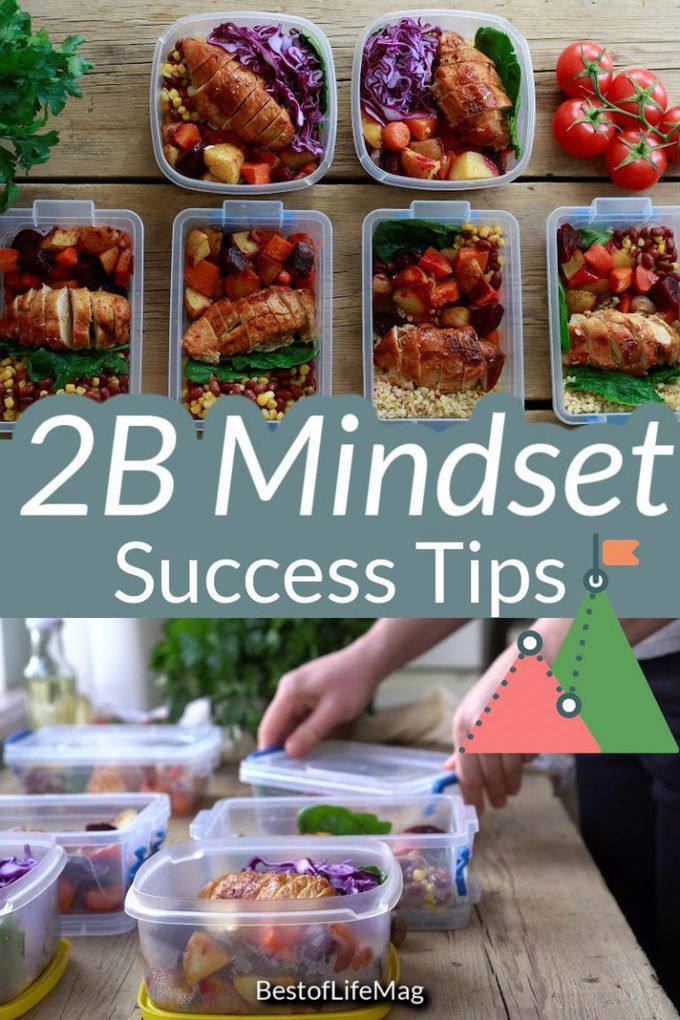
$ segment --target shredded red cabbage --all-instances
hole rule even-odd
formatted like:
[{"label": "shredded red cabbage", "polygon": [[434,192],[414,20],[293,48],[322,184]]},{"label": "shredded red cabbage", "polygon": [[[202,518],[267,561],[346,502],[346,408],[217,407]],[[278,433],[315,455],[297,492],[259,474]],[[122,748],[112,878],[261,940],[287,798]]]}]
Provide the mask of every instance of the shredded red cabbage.
[{"label": "shredded red cabbage", "polygon": [[338,895],[348,895],[373,889],[385,880],[379,869],[373,867],[361,868],[354,867],[349,860],[332,864],[322,860],[307,858],[286,862],[270,862],[260,857],[253,857],[243,870],[310,875],[326,878]]},{"label": "shredded red cabbage", "polygon": [[393,25],[386,25],[368,38],[363,51],[361,77],[361,96],[364,111],[381,124],[406,117],[437,116],[437,110],[431,94],[434,66],[441,29],[418,20],[405,18]]},{"label": "shredded red cabbage", "polygon": [[29,844],[24,846],[24,858],[12,857],[0,859],[0,889],[4,888],[21,878],[38,865],[39,861],[32,857]]},{"label": "shredded red cabbage", "polygon": [[285,107],[297,129],[290,146],[296,151],[307,151],[318,157],[323,157],[324,151],[320,141],[320,130],[323,113],[325,76],[320,57],[298,30],[292,28],[287,32],[279,25],[265,25],[249,28],[226,22],[213,29],[207,37],[208,42],[221,47],[235,54],[239,62],[264,78],[267,89],[279,103]]}]

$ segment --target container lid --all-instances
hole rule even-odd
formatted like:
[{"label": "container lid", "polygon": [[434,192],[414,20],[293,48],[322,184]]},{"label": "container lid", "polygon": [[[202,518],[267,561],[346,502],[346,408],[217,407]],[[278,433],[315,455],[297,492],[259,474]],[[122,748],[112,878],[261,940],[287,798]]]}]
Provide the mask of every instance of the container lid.
[{"label": "container lid", "polygon": [[65,866],[67,858],[65,850],[56,844],[53,836],[44,834],[0,832],[0,858],[16,856],[23,854],[25,847],[29,846],[31,855],[39,861],[38,865],[30,870],[27,874],[6,886],[0,892],[0,919],[25,906],[41,894],[55,881]]},{"label": "container lid", "polygon": [[110,725],[51,726],[10,736],[4,745],[4,760],[8,766],[39,765],[53,766],[58,765],[85,766],[101,763],[132,764],[189,764],[208,755],[217,756],[221,743],[221,730],[215,726],[186,727],[169,724],[150,725],[132,724],[114,724]]},{"label": "container lid", "polygon": [[[165,1010],[153,1004],[148,994],[145,981],[140,984],[137,1001],[143,1020],[185,1020],[187,1014]],[[381,1020],[388,1015],[392,1007],[391,1001],[350,1010],[333,1011],[330,1015],[334,1020]],[[396,948],[390,944],[387,973],[385,983],[398,982],[400,977],[400,961]],[[278,1008],[262,1014],[250,1013],[251,1020],[270,1020],[273,1012],[282,1020],[299,1020],[300,1013],[293,1014],[282,1012]],[[191,1013],[193,1020],[215,1020],[215,1015]],[[236,1015],[221,1014],[218,1020],[237,1020]]]},{"label": "container lid", "polygon": [[0,1020],[13,1020],[24,1015],[31,1009],[43,1000],[58,984],[66,969],[70,955],[70,945],[68,941],[62,938],[59,942],[56,951],[47,967],[36,980],[20,995],[9,1003],[0,1006]]},{"label": "container lid", "polygon": [[444,770],[444,758],[441,754],[402,747],[351,741],[331,740],[321,743],[303,758],[292,758],[279,748],[255,752],[241,762],[239,777],[241,782],[315,794],[330,792],[339,793],[369,793],[388,796],[405,796],[441,791],[445,786],[457,781],[455,775]]},{"label": "container lid", "polygon": [[[58,842],[65,842],[67,846],[81,841],[93,846],[126,842],[130,834],[146,826],[165,830],[170,813],[170,799],[167,793],[126,792],[93,794],[32,794],[0,795],[0,829],[11,826],[21,826],[21,838],[32,844],[31,826],[36,825],[36,832],[48,833]],[[94,821],[102,822],[105,816],[115,816],[127,810],[135,811],[136,815],[128,824],[114,830],[87,830],[86,825]]]}]

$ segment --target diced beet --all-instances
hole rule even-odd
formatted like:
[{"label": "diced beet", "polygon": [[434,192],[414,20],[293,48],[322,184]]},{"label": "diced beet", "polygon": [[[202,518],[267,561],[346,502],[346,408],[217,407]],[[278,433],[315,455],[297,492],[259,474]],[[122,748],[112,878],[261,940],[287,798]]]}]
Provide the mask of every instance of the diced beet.
[{"label": "diced beet", "polygon": [[32,229],[27,228],[19,231],[12,242],[11,247],[19,251],[22,255],[26,249],[34,249],[39,248],[44,238],[40,233]]},{"label": "diced beet", "polygon": [[87,253],[79,253],[75,273],[80,285],[90,290],[97,290],[102,288],[109,289],[108,284],[108,278],[100,260],[97,256]]},{"label": "diced beet", "polygon": [[680,280],[674,274],[660,278],[650,289],[647,295],[660,311],[672,313],[675,319],[680,318]]},{"label": "diced beet", "polygon": [[570,223],[565,223],[558,228],[557,235],[558,257],[559,264],[563,264],[569,261],[580,244],[580,233]]},{"label": "diced beet", "polygon": [[383,150],[381,154],[381,165],[382,169],[389,173],[404,176],[401,164],[401,158],[399,153]]},{"label": "diced beet", "polygon": [[279,166],[274,168],[271,172],[271,180],[274,182],[286,182],[294,179],[295,175],[295,171],[290,167],[282,163]]},{"label": "diced beet", "polygon": [[476,307],[470,308],[471,324],[477,333],[479,337],[483,338],[497,329],[502,319],[504,312],[503,307],[499,304],[489,304]]},{"label": "diced beet", "polygon": [[437,826],[426,824],[421,825],[415,825],[408,828],[404,829],[404,833],[417,834],[439,834],[445,831]]},{"label": "diced beet", "polygon": [[52,253],[46,250],[39,248],[30,248],[26,247],[20,256],[20,263],[23,270],[29,273],[36,275],[41,278],[48,275],[54,264],[54,259]]},{"label": "diced beet", "polygon": [[314,250],[310,245],[303,241],[299,241],[295,245],[286,262],[286,267],[298,276],[307,276],[314,269]]},{"label": "diced beet", "polygon": [[417,262],[419,257],[417,254],[408,252],[406,249],[401,249],[395,253],[393,261],[395,269],[401,271],[407,268]]},{"label": "diced beet", "polygon": [[243,251],[235,244],[230,243],[228,239],[229,235],[225,235],[224,241],[220,255],[220,264],[225,273],[234,273],[243,271],[250,266],[250,261]]},{"label": "diced beet", "polygon": [[177,159],[176,168],[180,174],[193,178],[199,178],[205,173],[206,169],[204,157],[204,147],[203,142],[197,142]]}]

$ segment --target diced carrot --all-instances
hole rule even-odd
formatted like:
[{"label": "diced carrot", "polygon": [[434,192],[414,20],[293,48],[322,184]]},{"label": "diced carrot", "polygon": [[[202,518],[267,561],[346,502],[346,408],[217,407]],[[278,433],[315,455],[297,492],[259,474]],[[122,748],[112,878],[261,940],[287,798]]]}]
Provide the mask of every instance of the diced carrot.
[{"label": "diced carrot", "polygon": [[633,273],[632,268],[626,267],[619,267],[611,270],[608,274],[608,280],[610,288],[613,294],[619,294],[629,289],[631,285]]},{"label": "diced carrot", "polygon": [[272,284],[282,268],[281,263],[276,262],[262,252],[256,256],[256,264],[259,275],[263,285],[268,286]]},{"label": "diced carrot", "polygon": [[252,154],[255,160],[259,163],[264,163],[272,167],[277,166],[281,161],[278,155],[268,150],[261,148],[252,149]]},{"label": "diced carrot", "polygon": [[316,171],[318,167],[317,163],[311,161],[304,164],[300,169],[300,173],[304,176],[308,176]]},{"label": "diced carrot", "polygon": [[125,249],[121,253],[116,265],[114,276],[114,281],[117,286],[122,287],[128,287],[133,269],[133,258],[131,249]]},{"label": "diced carrot", "polygon": [[437,124],[437,118],[432,118],[418,117],[416,118],[408,118],[405,122],[409,130],[412,137],[417,140],[426,140],[434,135]]},{"label": "diced carrot", "polygon": [[439,308],[449,304],[453,304],[460,299],[460,290],[456,280],[449,280],[435,285],[430,296],[430,303],[435,308]]},{"label": "diced carrot", "polygon": [[602,245],[595,243],[584,253],[585,260],[588,266],[601,278],[606,277],[613,264],[613,258],[609,251]]},{"label": "diced carrot", "polygon": [[173,136],[173,143],[181,149],[188,149],[201,140],[200,131],[195,123],[183,122],[175,129]]},{"label": "diced carrot", "polygon": [[630,311],[631,306],[632,302],[632,296],[630,292],[627,292],[620,295],[619,303],[616,310],[622,313],[626,313]]},{"label": "diced carrot", "polygon": [[78,258],[78,251],[76,247],[69,247],[59,251],[55,258],[55,263],[61,267],[71,269],[77,264]]},{"label": "diced carrot", "polygon": [[64,914],[69,913],[75,900],[77,890],[75,885],[67,878],[61,876],[58,881],[58,897],[60,913]]},{"label": "diced carrot", "polygon": [[418,264],[425,271],[431,273],[438,279],[442,279],[452,274],[453,268],[451,262],[439,251],[433,247],[428,247],[420,258]]},{"label": "diced carrot", "polygon": [[121,886],[112,886],[107,888],[95,888],[91,889],[86,893],[84,903],[85,909],[89,911],[112,911],[122,909],[122,905],[124,897],[124,892]]},{"label": "diced carrot", "polygon": [[271,183],[271,167],[266,163],[261,162],[259,163],[244,163],[241,168],[241,174],[247,183],[253,185],[263,185]]},{"label": "diced carrot", "polygon": [[457,276],[468,262],[476,261],[482,273],[485,271],[488,260],[488,251],[478,249],[474,246],[468,245],[460,248],[456,256],[454,267]]},{"label": "diced carrot", "polygon": [[184,270],[184,281],[195,290],[207,297],[213,297],[217,287],[220,277],[220,269],[216,264],[205,258],[195,266],[186,266]]},{"label": "diced carrot", "polygon": [[262,251],[265,256],[276,262],[283,263],[287,260],[293,250],[294,246],[279,234],[275,233],[269,238]]},{"label": "diced carrot", "polygon": [[410,141],[411,136],[411,132],[407,124],[402,121],[391,121],[383,128],[382,137],[383,147],[391,151],[401,151],[407,147]]},{"label": "diced carrot", "polygon": [[0,248],[0,272],[10,272],[16,270],[18,266],[19,251],[11,248]]},{"label": "diced carrot", "polygon": [[244,298],[260,289],[261,283],[258,273],[251,267],[249,267],[239,272],[230,274],[226,277],[224,287],[226,296],[233,300]]},{"label": "diced carrot", "polygon": [[641,265],[637,265],[633,271],[633,286],[638,294],[646,294],[657,281],[659,278],[653,271]]}]

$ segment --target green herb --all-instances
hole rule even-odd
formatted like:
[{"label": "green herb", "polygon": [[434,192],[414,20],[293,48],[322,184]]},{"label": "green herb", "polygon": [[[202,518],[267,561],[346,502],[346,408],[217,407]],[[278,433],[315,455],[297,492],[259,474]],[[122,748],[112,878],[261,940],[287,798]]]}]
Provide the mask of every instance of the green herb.
[{"label": "green herb", "polygon": [[81,93],[77,81],[94,66],[76,53],[85,40],[79,35],[68,36],[60,46],[53,46],[45,29],[33,33],[29,14],[20,9],[16,0],[0,0],[0,184],[4,185],[0,194],[0,213],[4,213],[18,197],[19,189],[14,180],[19,170],[27,172],[35,165],[44,163],[49,159],[50,151],[59,141],[59,134],[53,130],[41,133],[50,115],[58,115],[63,109],[69,96],[80,97]]},{"label": "green herb", "polygon": [[319,104],[321,112],[325,114],[328,108],[328,75],[323,53],[313,38],[300,32],[300,37],[318,57],[323,73],[323,84],[319,99]]},{"label": "green herb", "polygon": [[560,340],[562,353],[566,353],[570,349],[569,316],[567,305],[565,289],[561,281],[558,281],[558,294],[559,312],[560,334]]},{"label": "green herb", "polygon": [[307,345],[293,344],[273,351],[241,355],[225,360],[217,365],[210,365],[188,358],[185,367],[185,376],[188,381],[203,385],[214,378],[221,382],[237,381],[247,378],[255,372],[270,371],[276,369],[285,369],[308,363],[318,355],[318,350]]},{"label": "green herb", "polygon": [[506,33],[494,27],[486,26],[478,28],[473,45],[493,61],[507,95],[512,105],[511,109],[507,114],[507,121],[516,158],[521,156],[521,147],[518,135],[518,117],[520,106],[521,68],[512,41]]},{"label": "green herb", "polygon": [[381,221],[376,228],[373,237],[373,248],[376,256],[382,262],[390,262],[398,251],[405,249],[414,253],[420,252],[431,246],[441,249],[451,246],[456,236],[460,231],[459,227],[428,220],[412,219],[394,219]]},{"label": "green herb", "polygon": [[314,805],[304,809],[298,814],[297,822],[299,834],[313,834],[321,832],[337,835],[385,835],[391,832],[392,826],[390,822],[382,822],[375,814],[354,812],[344,807],[331,805]]},{"label": "green herb", "polygon": [[605,231],[592,228],[581,228],[579,232],[581,237],[581,247],[585,249],[589,248],[594,244],[599,244],[604,245],[610,241],[612,236],[611,231]]},{"label": "green herb", "polygon": [[210,698],[214,722],[228,729],[231,735],[244,731],[254,736],[265,708],[275,693],[280,677],[302,663],[344,647],[364,633],[373,621],[365,619],[225,618],[181,618],[167,620],[163,628],[164,635],[152,652],[151,668],[160,675],[160,685],[173,721],[179,719],[188,702],[202,696]]},{"label": "green herb", "polygon": [[653,370],[645,377],[637,377],[615,370],[603,370],[586,366],[567,366],[564,371],[567,376],[566,387],[571,390],[585,391],[597,394],[611,402],[631,407],[635,407],[648,402],[663,403],[663,399],[656,388],[656,384],[680,377],[680,363],[672,367]]},{"label": "green herb", "polygon": [[67,384],[88,376],[95,376],[105,372],[117,375],[129,375],[129,361],[118,352],[130,350],[127,344],[101,351],[77,351],[57,352],[44,348],[33,349],[21,347],[0,341],[0,351],[6,356],[20,357],[25,362],[28,375],[32,382],[36,383],[45,378],[53,379],[55,392]]}]

